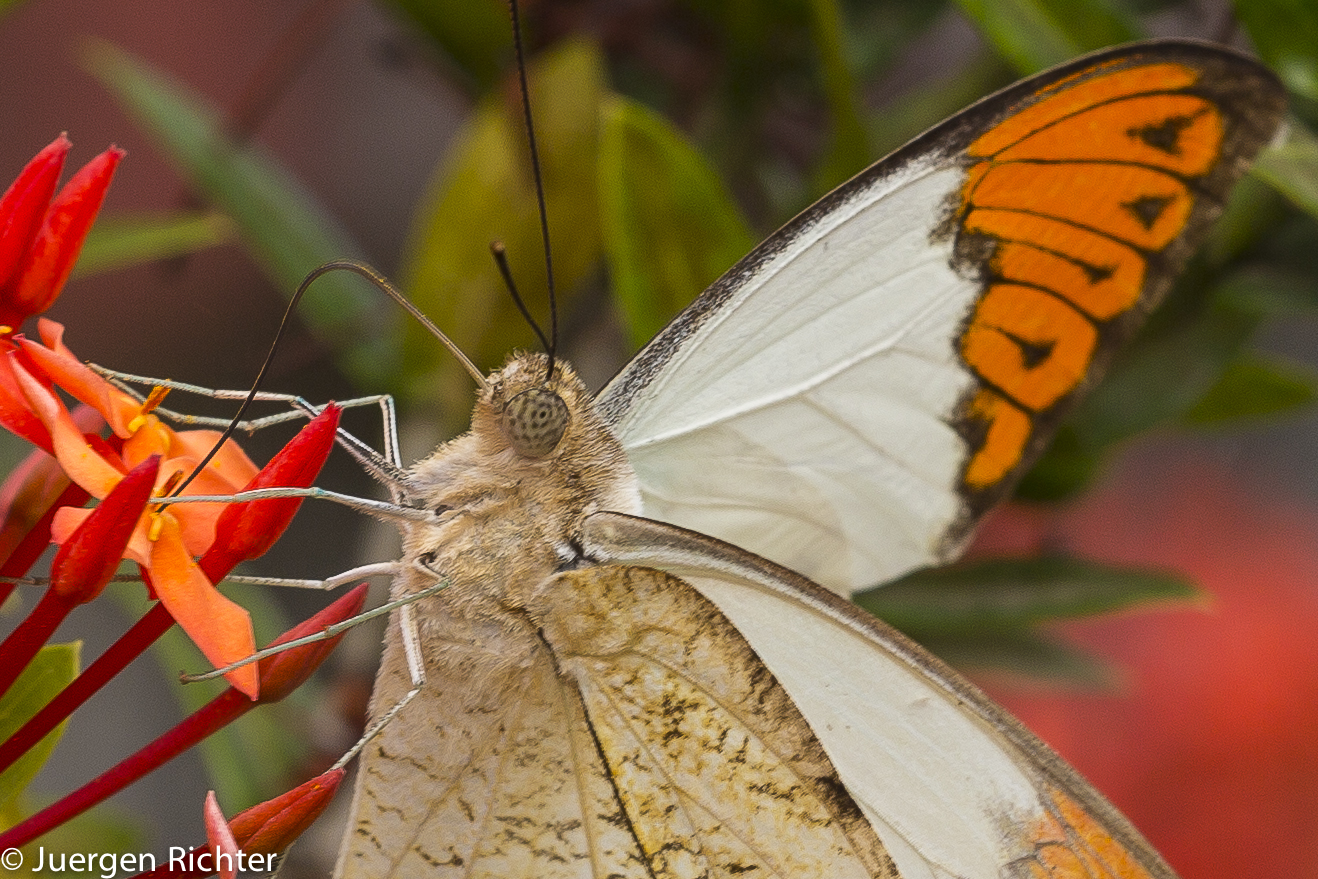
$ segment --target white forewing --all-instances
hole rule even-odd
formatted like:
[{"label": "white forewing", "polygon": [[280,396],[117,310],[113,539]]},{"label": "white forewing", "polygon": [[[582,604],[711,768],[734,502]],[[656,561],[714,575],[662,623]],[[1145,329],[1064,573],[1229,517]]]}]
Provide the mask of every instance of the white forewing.
[{"label": "white forewing", "polygon": [[951,549],[946,536],[963,508],[954,488],[967,447],[947,420],[973,382],[956,358],[950,329],[964,322],[978,287],[951,269],[951,241],[931,245],[931,234],[963,172],[929,154],[842,190],[842,199],[810,214],[749,257],[705,295],[722,297],[694,329],[675,325],[650,344],[674,351],[637,391],[629,387],[647,366],[645,352],[600,394],[601,409],[617,417],[616,429],[638,474],[646,515],[734,542],[845,594],[941,559]]}]

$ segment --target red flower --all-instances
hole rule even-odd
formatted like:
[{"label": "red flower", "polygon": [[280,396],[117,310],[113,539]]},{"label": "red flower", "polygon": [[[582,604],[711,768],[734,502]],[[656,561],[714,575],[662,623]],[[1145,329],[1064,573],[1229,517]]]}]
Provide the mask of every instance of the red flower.
[{"label": "red flower", "polygon": [[1185,573],[1212,597],[1208,605],[1069,623],[1062,628],[1069,640],[1114,663],[1122,675],[1120,692],[1048,694],[993,687],[994,695],[1076,766],[1132,820],[1185,879],[1257,879],[1318,874],[1318,658],[1318,510],[1251,495],[1209,466],[1183,465],[1169,476],[1162,460],[1083,500],[1073,509],[1044,521],[1010,510],[987,525],[979,546],[1046,544],[1118,563],[1162,567]]},{"label": "red flower", "polygon": [[109,148],[77,172],[51,201],[58,178],[71,143],[62,135],[39,153],[24,169],[0,199],[0,335],[7,336],[13,333],[27,317],[44,312],[55,301],[68,277],[103,200],[116,166],[125,152],[115,147]]}]

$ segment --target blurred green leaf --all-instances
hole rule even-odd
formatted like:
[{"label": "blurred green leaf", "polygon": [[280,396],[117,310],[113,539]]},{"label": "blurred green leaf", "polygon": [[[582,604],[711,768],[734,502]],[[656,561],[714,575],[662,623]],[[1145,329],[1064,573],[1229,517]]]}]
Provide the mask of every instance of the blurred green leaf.
[{"label": "blurred green leaf", "polygon": [[1318,6],[1310,0],[1234,0],[1233,5],[1236,15],[1249,33],[1252,43],[1264,61],[1278,73],[1288,89],[1311,100],[1318,100]]},{"label": "blurred green leaf", "polygon": [[1084,52],[1135,39],[1140,31],[1131,21],[1119,15],[1100,0],[959,0],[958,4],[1002,55],[1022,74],[1031,74],[1071,59]]},{"label": "blurred green leaf", "polygon": [[1014,78],[1009,69],[998,56],[985,52],[949,74],[923,84],[896,99],[873,117],[870,134],[877,155],[885,155],[979,99],[1008,83]]},{"label": "blurred green leaf", "polygon": [[1090,485],[1099,472],[1106,457],[1104,448],[1093,448],[1069,422],[1063,422],[1045,451],[1016,486],[1013,496],[1019,500],[1040,503],[1055,503],[1073,497]]},{"label": "blurred green leaf", "polygon": [[810,13],[814,42],[820,55],[821,74],[825,93],[831,113],[833,126],[831,144],[817,176],[817,184],[823,192],[831,189],[849,178],[876,158],[871,154],[866,131],[861,121],[857,101],[857,87],[843,49],[843,33],[842,16],[835,0],[810,0]]},{"label": "blurred green leaf", "polygon": [[[237,146],[224,135],[217,113],[168,77],[108,43],[92,43],[86,53],[88,67],[153,138],[157,146],[195,188],[233,218],[250,252],[276,287],[289,296],[311,270],[331,260],[360,258],[361,250],[304,188],[272,159],[254,146]],[[323,277],[300,306],[300,314],[315,331],[339,350],[352,350],[351,360],[344,365],[363,381],[379,385],[394,366],[381,322],[395,317],[389,310],[378,308],[379,296],[363,279],[341,272]]]},{"label": "blurred green leaf", "polygon": [[1245,352],[1230,363],[1217,382],[1182,418],[1189,425],[1213,424],[1241,419],[1267,416],[1289,411],[1313,402],[1318,396],[1318,373],[1298,365]]},{"label": "blurred green leaf", "polygon": [[494,86],[501,72],[501,59],[511,53],[512,41],[508,5],[502,0],[390,0],[390,4],[423,31],[480,90]]},{"label": "blurred green leaf", "polygon": [[1265,150],[1255,162],[1254,173],[1274,187],[1294,203],[1313,217],[1318,218],[1318,138],[1295,122],[1285,143]]},{"label": "blurred green leaf", "polygon": [[[0,740],[8,739],[54,697],[68,685],[79,672],[80,642],[50,644],[43,647],[0,700]],[[0,809],[7,809],[25,789],[46,762],[62,735],[68,720],[60,724],[0,775]]]},{"label": "blurred green leaf", "polygon": [[1045,621],[1098,614],[1149,602],[1184,601],[1198,594],[1193,586],[1180,577],[1162,572],[1114,567],[1072,558],[1046,557],[1015,559],[997,559],[917,572],[891,583],[854,595],[857,604],[899,629],[922,641],[933,634],[938,636],[1004,633],[1031,627]]},{"label": "blurred green leaf", "polygon": [[214,212],[188,212],[165,215],[159,214],[105,217],[98,220],[85,242],[76,267],[76,276],[81,277],[142,263],[182,256],[231,241],[237,233],[234,224],[226,215]]},{"label": "blurred green leaf", "polygon": [[1218,306],[1196,315],[1186,315],[1157,332],[1139,338],[1111,368],[1107,378],[1079,403],[1069,420],[1084,448],[1095,450],[1185,415],[1215,383],[1257,326],[1257,316]]},{"label": "blurred green leaf", "polygon": [[1223,302],[1233,308],[1263,316],[1271,316],[1310,312],[1318,308],[1318,281],[1310,273],[1276,264],[1276,260],[1262,263],[1246,265],[1226,275],[1215,288],[1215,295]]},{"label": "blurred green leaf", "polygon": [[948,637],[932,636],[918,639],[923,646],[955,668],[968,672],[997,672],[1070,689],[1110,690],[1119,682],[1120,674],[1101,659],[1067,644],[1029,631],[1016,630],[1002,633]]},{"label": "blurred green leaf", "polygon": [[1251,310],[1233,308],[1221,301],[1216,307],[1204,307],[1202,294],[1190,288],[1187,297],[1194,309],[1178,311],[1176,297],[1171,297],[1153,317],[1144,334],[1122,351],[1104,379],[1084,396],[1060,427],[1054,440],[1018,486],[1015,496],[1028,501],[1056,502],[1083,492],[1097,472],[1108,447],[1154,427],[1182,419],[1214,387],[1259,323],[1260,317]]},{"label": "blurred green leaf", "polygon": [[612,284],[634,349],[643,346],[682,308],[754,245],[754,236],[713,169],[664,119],[628,99],[614,98],[604,104],[600,143],[599,188],[605,245]]},{"label": "blurred green leaf", "polygon": [[1222,215],[1212,225],[1200,250],[1201,257],[1213,268],[1222,268],[1232,261],[1243,257],[1262,242],[1272,238],[1275,228],[1286,220],[1292,209],[1285,198],[1274,188],[1252,173],[1247,173],[1233,188]]},{"label": "blurred green leaf", "polygon": [[[487,246],[495,240],[503,240],[516,282],[532,313],[547,326],[546,279],[540,227],[520,107],[512,92],[484,102],[462,130],[418,210],[404,271],[406,293],[484,370],[499,364],[514,347],[532,345],[535,340],[505,289]],[[528,70],[546,198],[560,311],[566,311],[578,286],[598,264],[602,251],[596,190],[599,117],[605,88],[602,58],[593,44],[567,41],[532,61]],[[434,340],[408,324],[402,348],[406,398],[440,405],[453,426],[466,422],[471,394],[470,379]]]}]

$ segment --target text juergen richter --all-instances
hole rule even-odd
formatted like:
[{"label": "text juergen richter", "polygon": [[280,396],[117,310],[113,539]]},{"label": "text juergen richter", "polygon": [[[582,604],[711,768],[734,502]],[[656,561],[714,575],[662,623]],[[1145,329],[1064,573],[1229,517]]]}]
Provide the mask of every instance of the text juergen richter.
[{"label": "text juergen richter", "polygon": [[115,879],[120,876],[129,876],[163,867],[179,871],[203,871],[216,872],[231,867],[239,873],[254,871],[270,871],[275,867],[276,854],[259,854],[199,851],[173,846],[163,858],[151,853],[78,852],[50,850],[39,846],[35,851],[23,852],[13,848],[0,852],[0,876],[5,872],[44,873],[95,876],[99,879]]}]

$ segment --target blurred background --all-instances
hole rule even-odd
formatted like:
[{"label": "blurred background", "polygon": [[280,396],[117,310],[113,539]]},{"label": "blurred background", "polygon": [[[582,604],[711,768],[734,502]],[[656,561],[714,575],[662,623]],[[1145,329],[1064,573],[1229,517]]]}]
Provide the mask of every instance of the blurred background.
[{"label": "blurred background", "polygon": [[[1318,874],[1318,501],[1315,316],[1318,303],[1318,150],[1309,132],[1318,117],[1318,10],[1287,0],[1212,2],[836,0],[526,0],[524,11],[568,354],[598,386],[674,312],[752,245],[814,199],[922,129],[1014,79],[1102,46],[1143,37],[1191,37],[1229,43],[1259,54],[1282,75],[1293,96],[1292,140],[1249,180],[1173,300],[1173,316],[1155,320],[1090,411],[1082,411],[1023,489],[1029,497],[987,522],[974,555],[1072,554],[1110,564],[1177,571],[1201,590],[1193,601],[1155,602],[1115,617],[985,633],[952,645],[944,632],[925,633],[1103,788],[1187,879]],[[52,312],[78,355],[117,369],[220,387],[245,387],[257,371],[291,290],[308,270],[334,257],[362,257],[393,278],[485,368],[534,340],[503,294],[486,245],[502,238],[530,302],[542,302],[543,273],[520,129],[505,116],[513,92],[506,7],[493,0],[172,3],[32,0],[1,3],[0,174],[11,175],[62,130],[74,141],[73,168],[114,142],[128,150],[76,277]],[[140,851],[201,842],[201,795],[215,787],[228,815],[318,772],[356,737],[380,636],[376,630],[357,632],[334,659],[337,673],[124,793],[74,832]],[[407,461],[465,424],[471,384],[376,292],[338,276],[313,289],[266,385],[321,400],[388,391],[400,396]],[[77,714],[32,795],[58,796],[170,726],[202,693],[179,693],[171,674],[201,660],[177,643]],[[255,573],[318,577],[393,554],[390,535],[336,509],[310,507]],[[140,612],[140,591],[125,588],[117,620],[98,602],[61,630],[94,656]],[[325,603],[321,597],[246,591],[242,602],[264,606],[258,640]],[[306,870],[323,872],[337,833],[328,814],[299,847]],[[323,484],[368,495],[374,488],[345,459]],[[246,443],[260,461],[288,432]],[[374,442],[380,432],[366,412],[349,426]]]}]

